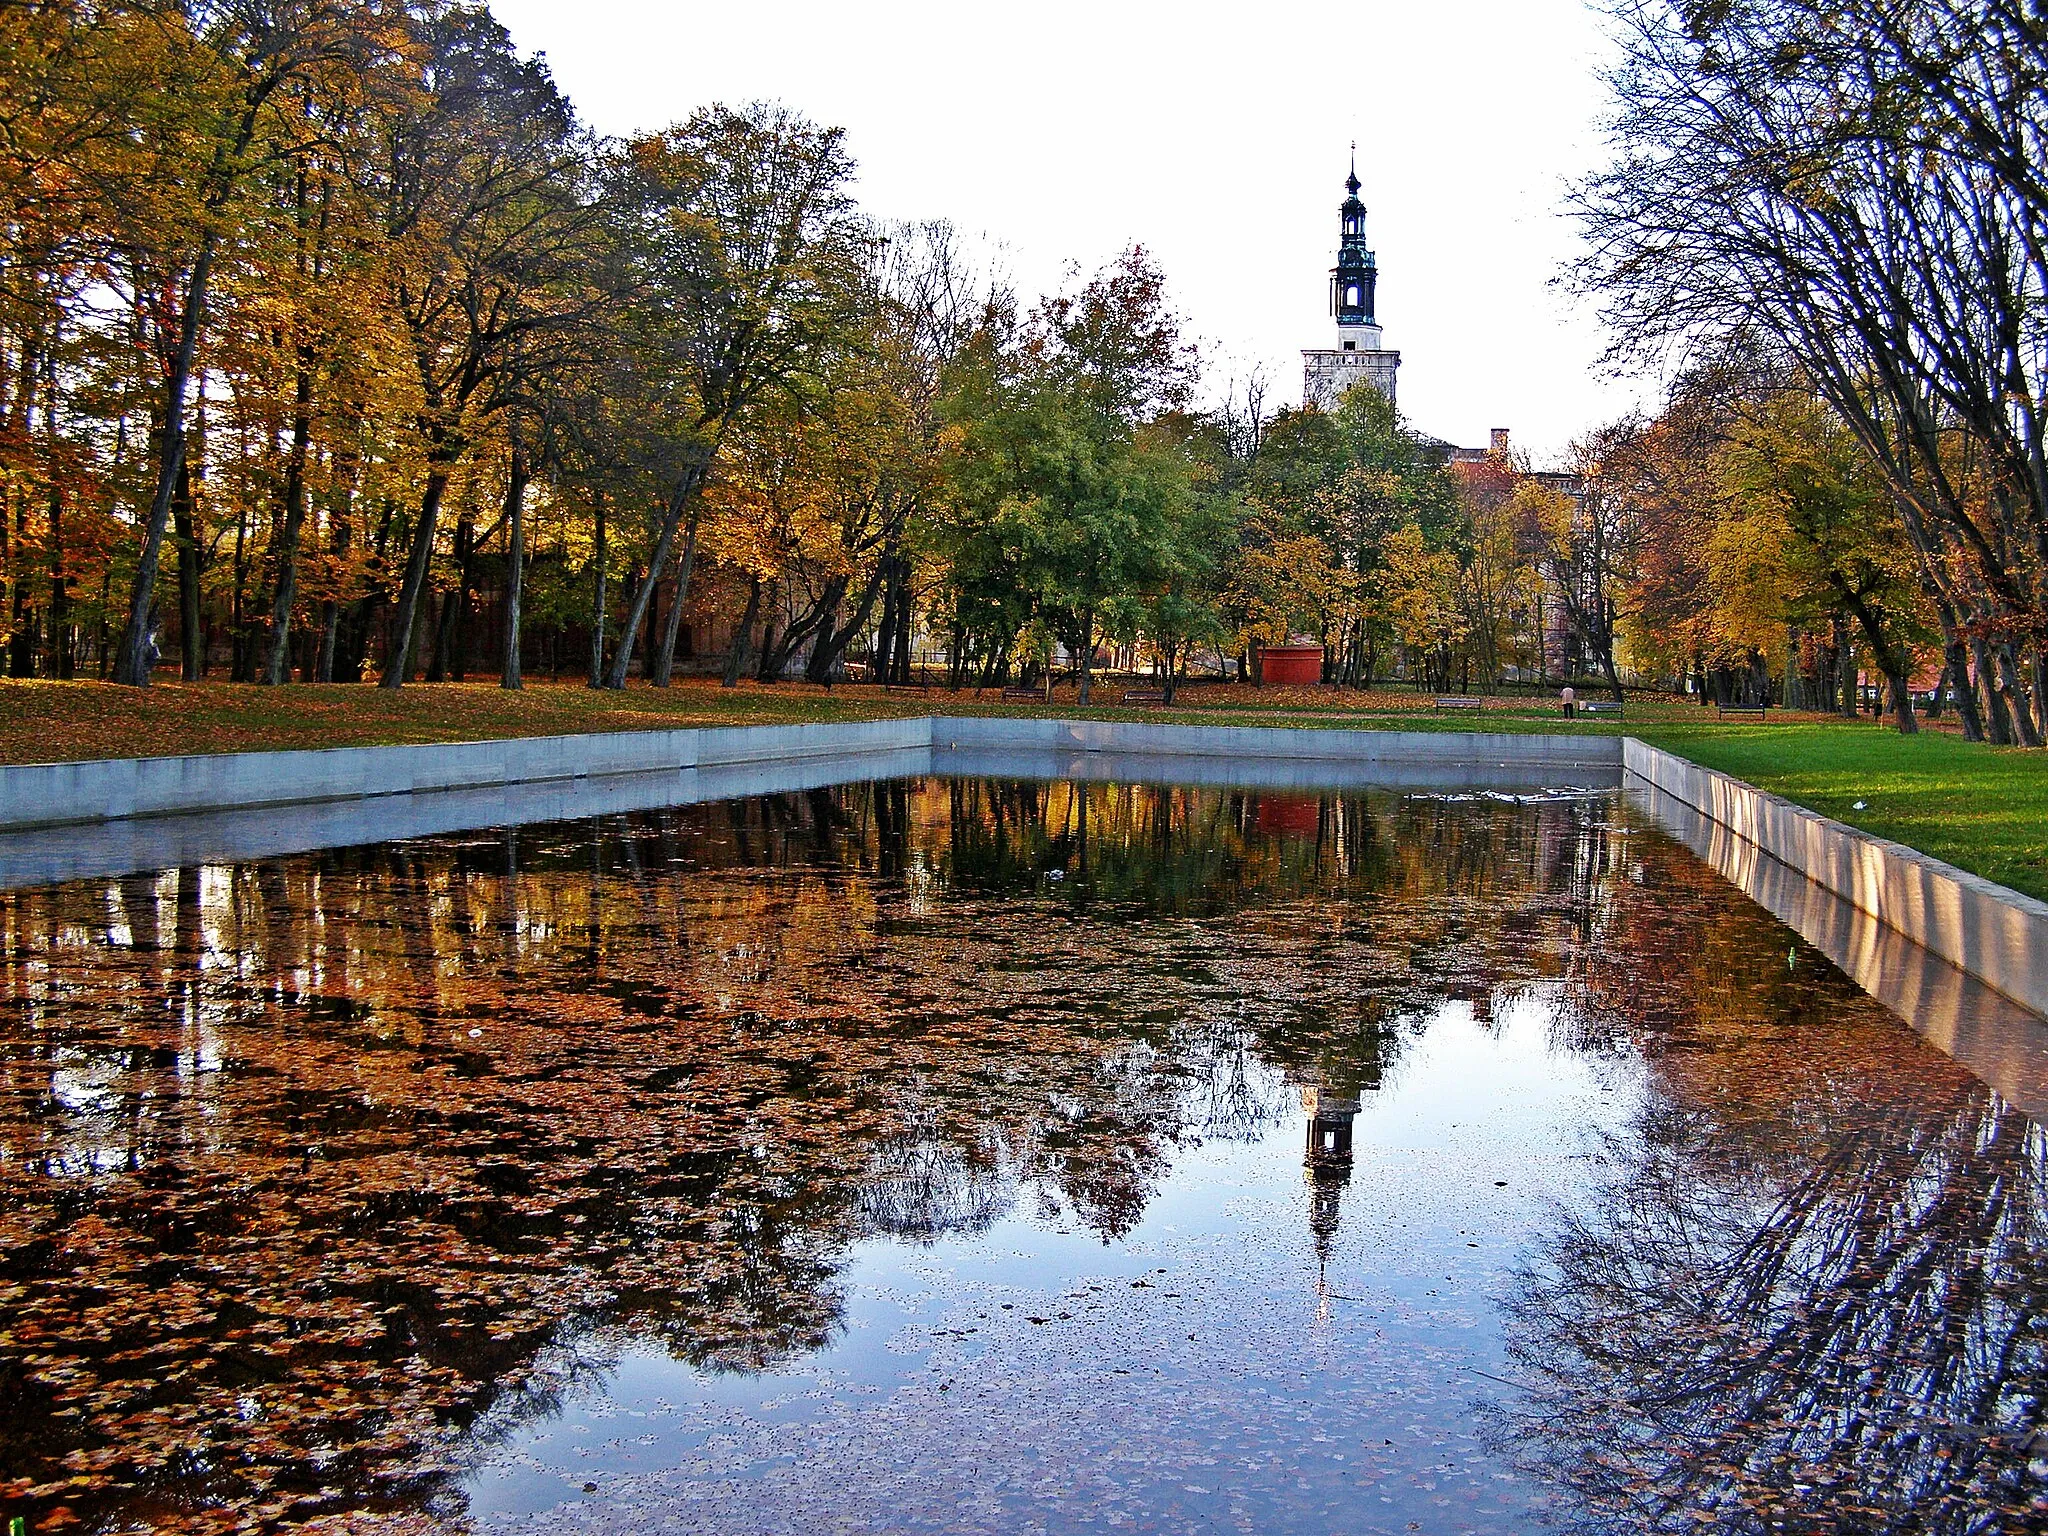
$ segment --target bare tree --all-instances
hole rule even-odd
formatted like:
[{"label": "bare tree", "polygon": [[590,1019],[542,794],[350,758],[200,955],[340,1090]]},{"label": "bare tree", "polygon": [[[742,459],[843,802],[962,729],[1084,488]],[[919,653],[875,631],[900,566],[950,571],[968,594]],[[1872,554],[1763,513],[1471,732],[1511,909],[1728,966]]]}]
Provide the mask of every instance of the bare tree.
[{"label": "bare tree", "polygon": [[1612,71],[1614,163],[1579,189],[1577,205],[1592,244],[1580,276],[1606,300],[1609,323],[1639,353],[1666,354],[1754,327],[1781,338],[1892,484],[1939,617],[1952,672],[1973,660],[1994,736],[2038,745],[2047,722],[2048,418],[2048,361],[2038,321],[2048,293],[2048,188],[2039,169],[2048,117],[2048,17],[2012,1],[1746,0],[1706,7],[1661,0],[1621,0],[1611,8],[1623,54]]}]

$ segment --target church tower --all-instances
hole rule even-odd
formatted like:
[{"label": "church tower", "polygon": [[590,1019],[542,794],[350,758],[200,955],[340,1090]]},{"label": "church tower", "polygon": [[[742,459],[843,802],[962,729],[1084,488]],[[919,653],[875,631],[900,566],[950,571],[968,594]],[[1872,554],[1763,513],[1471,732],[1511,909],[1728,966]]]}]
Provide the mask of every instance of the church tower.
[{"label": "church tower", "polygon": [[1377,261],[1365,240],[1365,207],[1358,196],[1361,185],[1356,175],[1354,143],[1351,170],[1346,182],[1347,197],[1340,206],[1340,240],[1337,263],[1330,273],[1330,309],[1336,320],[1337,346],[1333,349],[1304,350],[1304,402],[1330,409],[1347,389],[1360,382],[1368,383],[1393,403],[1400,352],[1384,348],[1382,330],[1376,318]]}]

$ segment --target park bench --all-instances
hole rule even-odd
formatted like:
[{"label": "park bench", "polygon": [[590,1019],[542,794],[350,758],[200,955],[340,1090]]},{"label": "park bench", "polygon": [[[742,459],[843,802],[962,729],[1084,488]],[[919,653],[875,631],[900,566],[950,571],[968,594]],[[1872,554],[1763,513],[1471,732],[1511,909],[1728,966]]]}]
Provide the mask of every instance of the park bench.
[{"label": "park bench", "polygon": [[912,681],[907,683],[901,682],[887,682],[883,683],[884,691],[890,693],[897,692],[927,694],[931,693],[931,684],[926,681]]},{"label": "park bench", "polygon": [[1014,684],[1005,686],[1001,691],[1001,698],[1006,701],[1017,700],[1043,701],[1046,697],[1046,692],[1041,685]]},{"label": "park bench", "polygon": [[1717,717],[1722,719],[1735,718],[1744,718],[1760,720],[1767,718],[1768,705],[1716,705]]},{"label": "park bench", "polygon": [[1121,696],[1120,702],[1125,705],[1142,704],[1163,704],[1167,701],[1164,689],[1146,688],[1126,689]]},{"label": "park bench", "polygon": [[1599,714],[1620,717],[1624,716],[1624,705],[1622,701],[1610,700],[1600,700],[1581,703],[1578,707],[1584,714],[1590,715]]},{"label": "park bench", "polygon": [[1456,710],[1479,711],[1484,709],[1483,698],[1475,696],[1440,696],[1434,699],[1434,708],[1438,711]]}]

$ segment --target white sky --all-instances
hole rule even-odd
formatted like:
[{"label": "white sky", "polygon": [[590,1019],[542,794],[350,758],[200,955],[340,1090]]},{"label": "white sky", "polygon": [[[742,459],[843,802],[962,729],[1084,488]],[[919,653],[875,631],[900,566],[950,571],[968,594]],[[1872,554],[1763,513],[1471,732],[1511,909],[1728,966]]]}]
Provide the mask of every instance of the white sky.
[{"label": "white sky", "polygon": [[1333,346],[1326,297],[1349,141],[1356,137],[1387,345],[1401,349],[1400,405],[1417,428],[1471,446],[1502,425],[1541,459],[1645,397],[1642,385],[1598,377],[1599,331],[1550,281],[1576,241],[1559,209],[1564,181],[1595,163],[1600,26],[1581,0],[1272,0],[1252,5],[1059,0],[999,7],[925,0],[688,4],[649,0],[492,0],[521,50],[542,51],[589,123],[611,135],[661,126],[710,101],[778,100],[848,132],[864,208],[881,219],[941,217],[994,243],[1023,298],[1057,286],[1068,261],[1091,271],[1135,239],[1155,252],[1215,380],[1258,361],[1270,371],[1274,404],[1300,397],[1300,348]]}]

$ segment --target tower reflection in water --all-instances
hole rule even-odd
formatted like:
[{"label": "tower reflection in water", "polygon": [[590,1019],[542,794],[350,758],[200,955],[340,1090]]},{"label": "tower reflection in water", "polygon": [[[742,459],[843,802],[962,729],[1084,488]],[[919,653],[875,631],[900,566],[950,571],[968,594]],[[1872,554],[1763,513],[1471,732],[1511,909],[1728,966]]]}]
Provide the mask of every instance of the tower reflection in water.
[{"label": "tower reflection in water", "polygon": [[1353,1149],[1354,1123],[1362,1106],[1359,1098],[1320,1087],[1302,1087],[1301,1100],[1307,1119],[1304,1167],[1310,1194],[1309,1224],[1317,1261],[1317,1294],[1327,1306],[1327,1265],[1340,1224],[1342,1195],[1351,1178],[1354,1160]]}]

